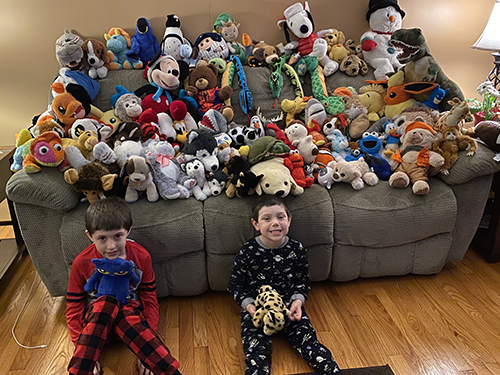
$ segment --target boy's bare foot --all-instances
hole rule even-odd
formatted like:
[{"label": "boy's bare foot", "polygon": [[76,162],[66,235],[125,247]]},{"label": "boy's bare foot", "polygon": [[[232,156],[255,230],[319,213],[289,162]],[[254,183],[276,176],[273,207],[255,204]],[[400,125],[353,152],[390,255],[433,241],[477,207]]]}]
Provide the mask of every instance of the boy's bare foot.
[{"label": "boy's bare foot", "polygon": [[138,365],[139,375],[154,375],[154,373],[150,370],[146,368],[143,364],[139,358],[138,361]]},{"label": "boy's bare foot", "polygon": [[102,369],[99,363],[100,362],[96,362],[95,366],[94,367],[93,374],[96,375],[102,375]]}]

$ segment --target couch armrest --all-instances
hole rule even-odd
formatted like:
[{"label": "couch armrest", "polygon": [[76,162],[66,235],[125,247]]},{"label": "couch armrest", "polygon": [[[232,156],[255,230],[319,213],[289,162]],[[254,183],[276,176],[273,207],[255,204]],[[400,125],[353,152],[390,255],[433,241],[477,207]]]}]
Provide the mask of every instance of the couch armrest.
[{"label": "couch armrest", "polygon": [[500,170],[500,163],[494,160],[495,153],[489,149],[489,148],[478,142],[478,148],[476,152],[473,156],[467,156],[465,151],[460,151],[458,160],[456,162],[450,170],[450,174],[446,176],[441,173],[437,176],[449,185],[456,185],[464,183],[478,177],[493,174]]},{"label": "couch armrest", "polygon": [[7,184],[6,191],[8,198],[17,203],[26,204],[43,207],[55,210],[68,211],[75,207],[79,201],[79,194],[77,194],[73,186],[65,182],[63,174],[55,168],[43,168],[40,172],[32,174],[28,174],[23,171],[16,172],[9,180]]}]

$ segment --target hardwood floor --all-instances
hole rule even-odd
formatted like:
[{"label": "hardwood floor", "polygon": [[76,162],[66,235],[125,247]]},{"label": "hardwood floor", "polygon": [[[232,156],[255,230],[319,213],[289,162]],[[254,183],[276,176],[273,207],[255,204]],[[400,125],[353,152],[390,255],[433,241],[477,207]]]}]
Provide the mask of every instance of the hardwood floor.
[{"label": "hardwood floor", "polygon": [[[437,275],[363,279],[345,283],[322,282],[313,284],[306,307],[321,341],[329,347],[341,368],[349,368],[389,364],[396,375],[426,374],[433,375],[500,375],[500,263],[488,264],[475,252],[469,250],[463,261],[449,264]],[[35,272],[29,256],[23,256],[11,268],[0,282],[0,348],[0,375],[52,375],[67,374],[65,370],[73,349],[66,329],[64,298],[51,298]],[[168,297],[160,300],[160,320],[159,333],[180,363],[180,370],[185,375],[232,375],[244,373],[244,359],[240,340],[239,309],[228,294],[209,291],[197,297]],[[273,374],[280,375],[311,371],[285,340],[279,336],[274,338],[273,361]],[[137,374],[134,355],[117,341],[107,348],[101,360],[106,375]],[[14,322],[25,302],[34,278],[35,282],[29,302],[18,323],[16,334],[21,343],[30,346],[48,344],[48,348],[32,350],[20,348],[12,338],[11,331]]]}]

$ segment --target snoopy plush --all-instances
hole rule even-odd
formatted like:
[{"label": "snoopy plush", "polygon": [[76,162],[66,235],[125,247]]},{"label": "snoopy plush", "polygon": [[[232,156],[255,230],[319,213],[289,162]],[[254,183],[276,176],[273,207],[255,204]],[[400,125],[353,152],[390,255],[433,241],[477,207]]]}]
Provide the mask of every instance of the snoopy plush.
[{"label": "snoopy plush", "polygon": [[397,54],[394,48],[390,43],[392,33],[401,28],[405,12],[401,10],[396,0],[369,0],[369,9],[367,13],[366,18],[370,26],[370,31],[365,32],[361,37],[361,44],[363,52],[363,57],[367,64],[371,66],[375,69],[374,75],[377,80],[388,80],[388,73],[392,73],[403,66],[397,59]]},{"label": "snoopy plush", "polygon": [[[284,47],[286,53],[298,48],[298,52],[301,56],[305,56],[309,55],[317,57],[323,67],[325,76],[329,76],[339,69],[339,63],[330,59],[327,55],[328,44],[324,37],[332,33],[332,29],[321,30],[316,33],[314,31],[314,23],[311,15],[309,6],[307,0],[303,5],[300,3],[296,3],[288,7],[284,12],[284,18],[277,21],[278,27],[283,28],[288,45],[287,43]],[[298,37],[299,41],[290,41],[289,30]]]}]

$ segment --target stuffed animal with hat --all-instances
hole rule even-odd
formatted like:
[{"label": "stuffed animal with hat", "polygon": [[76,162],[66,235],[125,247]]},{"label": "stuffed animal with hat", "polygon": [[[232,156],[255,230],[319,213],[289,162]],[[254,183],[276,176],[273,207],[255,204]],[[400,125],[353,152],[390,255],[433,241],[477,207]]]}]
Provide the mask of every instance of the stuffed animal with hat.
[{"label": "stuffed animal with hat", "polygon": [[443,165],[445,160],[440,154],[432,150],[432,144],[439,139],[435,130],[430,126],[420,121],[415,121],[407,126],[401,140],[401,149],[392,156],[392,161],[398,165],[389,179],[389,186],[397,188],[405,188],[412,182],[412,191],[417,195],[426,195],[431,190],[428,181],[429,170],[432,166],[435,170],[439,170]]},{"label": "stuffed animal with hat", "polygon": [[[323,67],[325,76],[329,76],[338,70],[339,64],[328,57],[327,52],[328,44],[324,37],[332,33],[332,29],[326,29],[314,33],[314,23],[307,0],[303,5],[299,2],[288,7],[284,12],[284,17],[277,22],[278,27],[283,28],[287,43],[284,47],[289,53],[298,48],[298,53],[302,56],[310,55],[316,57],[320,62]],[[290,31],[300,40],[296,41],[291,41],[289,31]]]},{"label": "stuffed animal with hat", "polygon": [[131,42],[130,49],[126,53],[128,58],[134,61],[141,61],[147,64],[152,59],[160,48],[157,39],[153,33],[151,25],[148,19],[141,17],[136,20],[136,34],[131,37]]},{"label": "stuffed animal with hat", "polygon": [[397,0],[370,0],[366,19],[369,23],[370,29],[361,36],[361,43],[364,60],[375,69],[374,73],[376,80],[388,80],[388,74],[400,69],[403,65],[397,58],[397,54],[395,49],[390,43],[392,33],[401,28],[405,13],[399,6]]},{"label": "stuffed animal with hat", "polygon": [[199,35],[194,44],[194,48],[198,49],[198,59],[203,60],[207,62],[215,58],[221,58],[225,60],[229,59],[229,49],[226,41],[219,34],[212,32],[208,32]]},{"label": "stuffed animal with hat", "polygon": [[238,42],[239,28],[240,24],[235,22],[234,18],[229,13],[221,13],[216,19],[213,26],[216,33],[220,34],[227,44],[231,55],[236,55],[240,60],[242,64],[246,64],[248,59],[252,52],[252,40],[248,34],[244,33],[242,35],[242,43]]},{"label": "stuffed animal with hat", "polygon": [[140,60],[134,60],[126,55],[131,46],[131,39],[129,34],[121,28],[117,27],[112,27],[109,32],[104,34],[108,51],[112,52],[114,57],[110,65],[110,70],[133,69],[141,69],[144,63]]},{"label": "stuffed animal with hat", "polygon": [[120,85],[116,85],[115,89],[117,93],[111,96],[111,103],[114,110],[115,115],[121,122],[132,121],[139,122],[139,116],[143,113],[143,109],[141,105],[142,101],[137,95],[129,91],[124,87]]}]

